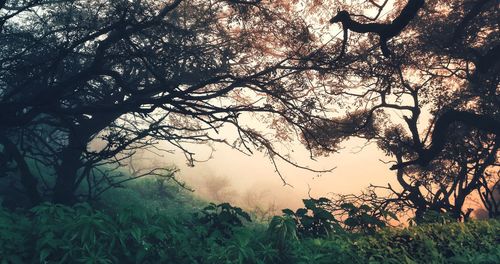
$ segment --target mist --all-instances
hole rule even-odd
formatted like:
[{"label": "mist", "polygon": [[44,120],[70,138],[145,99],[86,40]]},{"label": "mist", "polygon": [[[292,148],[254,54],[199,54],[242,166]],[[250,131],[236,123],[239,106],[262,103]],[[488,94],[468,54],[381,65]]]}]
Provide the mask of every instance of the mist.
[{"label": "mist", "polygon": [[160,163],[173,165],[179,169],[178,178],[194,190],[195,195],[209,201],[220,202],[228,202],[250,210],[257,207],[264,208],[275,208],[280,210],[284,208],[297,208],[302,206],[302,199],[313,197],[329,197],[333,194],[358,194],[371,184],[382,186],[395,183],[394,173],[388,169],[389,165],[382,162],[384,155],[374,144],[365,145],[364,140],[347,140],[340,152],[326,157],[321,157],[314,160],[310,159],[308,151],[298,142],[292,142],[291,147],[294,161],[303,166],[318,170],[325,170],[334,168],[331,172],[317,173],[296,167],[281,161],[277,161],[277,167],[283,177],[283,181],[268,157],[258,151],[250,156],[222,144],[216,144],[213,151],[205,146],[193,146],[197,158],[205,161],[195,163],[193,167],[188,164],[183,154],[176,151],[172,154],[150,157]]}]

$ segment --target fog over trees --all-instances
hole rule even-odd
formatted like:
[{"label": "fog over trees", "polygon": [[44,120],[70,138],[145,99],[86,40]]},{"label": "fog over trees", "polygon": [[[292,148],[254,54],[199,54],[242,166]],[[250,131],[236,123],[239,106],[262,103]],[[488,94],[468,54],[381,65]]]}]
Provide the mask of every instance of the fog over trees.
[{"label": "fog over trees", "polygon": [[[464,207],[467,200],[476,194],[491,218],[499,216],[500,160],[500,10],[496,0],[469,0],[461,1],[427,0],[390,1],[386,0],[331,1],[199,0],[186,1],[124,0],[111,1],[97,0],[36,0],[0,1],[0,176],[2,192],[22,191],[27,204],[34,205],[47,201],[69,205],[96,198],[104,191],[134,177],[156,175],[176,180],[170,168],[157,164],[148,170],[124,173],[123,167],[133,167],[134,153],[147,149],[162,152],[157,142],[166,142],[183,153],[190,164],[197,163],[190,144],[225,144],[245,153],[264,152],[277,170],[277,176],[286,181],[276,162],[280,160],[305,170],[323,172],[296,162],[277,145],[297,139],[309,150],[309,158],[331,155],[339,151],[341,143],[353,138],[374,142],[388,157],[387,169],[397,180],[399,186],[372,186],[365,194],[340,197],[345,201],[371,205],[375,216],[382,217],[381,212],[412,213],[419,222],[431,213],[447,213],[457,220],[469,218],[471,211]],[[217,132],[229,126],[237,132],[238,138],[230,141]],[[377,190],[385,190],[386,196],[378,196]],[[248,114],[258,122],[249,122]]]}]

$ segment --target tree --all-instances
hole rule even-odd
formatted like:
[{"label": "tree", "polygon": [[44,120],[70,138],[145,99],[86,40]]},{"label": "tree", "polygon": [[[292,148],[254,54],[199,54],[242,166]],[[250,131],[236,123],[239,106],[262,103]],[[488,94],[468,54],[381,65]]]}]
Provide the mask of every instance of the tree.
[{"label": "tree", "polygon": [[[500,130],[498,93],[500,44],[498,34],[498,9],[493,0],[455,2],[434,0],[411,0],[399,2],[360,0],[346,6],[338,1],[304,3],[300,1],[170,1],[159,7],[154,1],[68,1],[33,0],[21,2],[2,2],[0,114],[2,119],[0,138],[2,149],[0,161],[10,166],[2,175],[17,175],[34,204],[47,195],[38,193],[40,186],[29,165],[34,162],[48,168],[55,181],[47,184],[47,192],[58,203],[72,203],[77,200],[77,187],[86,183],[90,197],[98,184],[115,184],[110,172],[96,173],[105,165],[110,166],[122,163],[139,148],[154,147],[156,140],[165,140],[185,152],[190,163],[195,161],[185,142],[222,142],[249,153],[256,149],[265,151],[273,162],[278,158],[300,167],[276,148],[276,144],[297,136],[311,152],[311,157],[337,151],[341,142],[354,136],[378,143],[381,149],[397,159],[392,167],[403,190],[400,197],[422,216],[427,210],[452,211],[455,216],[463,215],[461,199],[484,187],[498,168],[498,135]],[[250,113],[268,125],[272,133],[244,124],[242,117]],[[216,135],[223,125],[232,125],[240,135],[233,143]],[[341,39],[329,31],[337,25],[341,28]],[[324,10],[342,8],[333,18]],[[467,170],[472,166],[478,167],[477,172]]]},{"label": "tree", "polygon": [[[472,211],[471,208],[463,209],[468,198],[477,190],[481,192],[483,188],[489,188],[490,175],[488,175],[488,169],[494,169],[497,160],[499,143],[495,138],[459,125],[454,125],[455,133],[449,136],[448,142],[439,158],[424,168],[412,167],[404,169],[400,167],[397,171],[397,179],[403,190],[387,186],[388,187],[378,186],[376,188],[387,189],[395,198],[390,200],[399,205],[400,210],[414,209],[418,221],[423,219],[426,213],[430,211],[436,213],[447,213],[451,217],[457,219],[467,219]],[[390,153],[397,145],[397,137],[388,137],[379,141],[380,147]],[[404,151],[400,149],[392,151],[400,163],[403,159]]]},{"label": "tree", "polygon": [[[467,217],[469,213],[462,211],[464,201],[475,190],[483,188],[489,176],[488,170],[498,171],[498,145],[500,141],[499,61],[500,54],[498,8],[495,1],[436,1],[410,0],[396,3],[391,11],[388,7],[388,1],[360,1],[339,12],[331,19],[330,23],[340,23],[343,29],[346,54],[364,56],[364,60],[349,64],[341,73],[351,77],[346,80],[339,80],[331,93],[341,100],[354,103],[352,109],[347,110],[344,118],[336,117],[329,122],[313,123],[309,138],[322,138],[312,147],[320,151],[330,151],[336,149],[341,140],[354,136],[378,142],[380,148],[390,156],[395,156],[396,160],[391,169],[397,171],[397,178],[403,191],[388,187],[397,196],[397,200],[416,210],[417,218],[422,218],[426,211],[448,212],[456,218]],[[422,119],[427,112],[433,117],[429,123]],[[351,120],[351,126],[336,124],[343,120]],[[395,115],[402,115],[402,120],[396,121]],[[370,12],[377,14],[375,18],[370,17]],[[388,14],[384,22],[381,14]]]},{"label": "tree", "polygon": [[[17,177],[33,205],[50,196],[54,202],[68,204],[76,202],[82,195],[88,198],[100,192],[98,185],[104,184],[114,186],[117,174],[112,172],[139,148],[154,147],[158,140],[165,140],[183,151],[191,164],[196,160],[184,143],[220,142],[251,152],[253,148],[265,150],[271,159],[282,159],[298,166],[274,148],[276,140],[241,123],[240,114],[248,112],[274,119],[284,120],[300,132],[303,128],[299,120],[323,118],[311,109],[303,109],[309,90],[302,88],[307,80],[301,74],[305,69],[295,67],[296,54],[312,49],[305,24],[295,16],[284,15],[285,9],[274,3],[259,4],[260,1],[169,1],[160,5],[155,1],[70,1],[33,0],[2,2],[1,60],[0,113],[2,119],[0,134],[2,162],[11,164],[17,172],[3,171],[5,177]],[[241,137],[234,144],[216,136],[217,132],[225,124],[234,126]],[[83,194],[77,190],[84,185],[89,190]],[[41,173],[35,173],[34,168],[42,167]]]}]

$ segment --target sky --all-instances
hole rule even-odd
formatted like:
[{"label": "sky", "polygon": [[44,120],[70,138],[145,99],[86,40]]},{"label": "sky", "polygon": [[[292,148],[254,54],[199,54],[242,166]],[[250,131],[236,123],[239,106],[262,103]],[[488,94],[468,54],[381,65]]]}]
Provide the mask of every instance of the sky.
[{"label": "sky", "polygon": [[[212,154],[212,158],[205,162],[196,163],[194,167],[187,166],[184,156],[180,153],[163,157],[167,161],[176,165],[180,170],[179,177],[195,190],[195,194],[207,199],[217,199],[213,189],[207,188],[211,181],[218,181],[227,191],[229,195],[222,195],[224,199],[243,207],[247,206],[245,201],[252,192],[260,200],[255,203],[274,203],[281,208],[297,208],[302,205],[302,199],[310,197],[329,197],[333,193],[347,194],[352,193],[359,193],[371,184],[382,185],[395,182],[395,173],[389,170],[390,164],[385,164],[378,159],[389,160],[374,144],[365,145],[365,140],[354,139],[344,143],[341,151],[326,157],[310,160],[308,151],[299,143],[294,141],[290,146],[293,150],[294,161],[314,169],[324,170],[336,167],[333,171],[321,174],[294,167],[283,162],[278,162],[278,168],[289,185],[285,185],[275,170],[270,160],[262,153],[257,152],[250,156],[245,155],[236,150],[222,144],[214,146],[215,150]],[[194,148],[199,159],[209,158],[210,152],[207,147],[199,146]]]},{"label": "sky", "polygon": [[[357,194],[361,192],[371,184],[385,186],[390,183],[397,188],[397,182],[394,171],[389,170],[390,164],[385,164],[380,160],[387,161],[392,160],[378,149],[375,143],[367,145],[365,140],[357,139],[351,139],[342,143],[342,150],[327,157],[322,157],[312,161],[309,157],[309,152],[297,141],[290,143],[287,148],[293,151],[293,160],[300,165],[304,165],[317,170],[335,169],[330,172],[321,174],[294,167],[283,162],[278,162],[278,167],[288,186],[284,184],[268,157],[261,153],[256,152],[251,156],[247,156],[225,145],[213,145],[216,151],[212,153],[207,147],[197,146],[193,148],[197,153],[197,158],[203,160],[213,155],[208,161],[196,164],[192,167],[186,165],[186,161],[183,154],[178,151],[173,156],[165,156],[165,159],[174,164],[180,169],[179,177],[195,190],[195,194],[207,199],[215,199],[216,195],[207,186],[212,181],[225,182],[228,195],[222,195],[227,200],[245,208],[249,191],[254,194],[255,203],[275,203],[278,208],[297,208],[303,205],[302,200],[310,196],[315,198],[328,197],[333,193],[342,194]],[[330,25],[327,19],[322,22],[315,17],[308,17],[308,21],[314,31],[323,43],[342,37],[340,25]],[[334,15],[336,11],[320,5],[320,13],[327,17]],[[381,17],[386,16],[388,12],[392,10],[393,2],[389,1]],[[226,130],[220,137],[234,138],[235,134]],[[257,120],[249,120],[251,124],[258,127]],[[367,14],[371,15],[368,9]]]},{"label": "sky", "polygon": [[[311,160],[308,151],[297,141],[289,143],[284,151],[292,153],[292,160],[302,166],[306,166],[316,170],[325,170],[336,168],[329,172],[320,174],[292,166],[283,162],[278,162],[277,166],[287,184],[283,182],[269,158],[262,153],[256,152],[252,155],[248,156],[228,146],[220,144],[213,145],[214,153],[209,147],[201,145],[193,146],[189,149],[196,152],[196,159],[208,161],[197,163],[192,167],[188,166],[184,156],[178,149],[175,154],[159,157],[162,163],[173,164],[180,169],[177,177],[186,182],[188,186],[195,190],[195,194],[205,199],[220,202],[227,201],[242,207],[249,207],[258,205],[273,204],[280,208],[297,208],[302,206],[302,200],[310,196],[315,198],[324,197],[332,197],[332,194],[358,194],[370,185],[386,186],[390,184],[397,189],[398,185],[394,171],[389,170],[392,164],[386,162],[392,160],[378,149],[375,143],[366,145],[366,141],[359,139],[351,139],[342,143],[342,149],[337,153]],[[330,25],[326,20],[322,22],[316,19],[308,20],[321,42],[327,42],[340,37],[341,30],[338,25]],[[428,110],[424,108],[420,118],[420,129],[423,131],[431,117]],[[402,113],[397,114],[388,112],[392,123],[402,122]],[[381,19],[393,10],[393,1],[389,1],[381,15]],[[235,138],[235,133],[225,129],[218,137],[223,138]],[[324,16],[333,15],[334,11],[322,6],[320,11]],[[264,126],[257,120],[246,120],[254,127],[259,128]],[[403,104],[413,105],[413,101],[403,98]],[[169,149],[165,144],[159,147]],[[374,16],[367,10],[367,15]]]}]

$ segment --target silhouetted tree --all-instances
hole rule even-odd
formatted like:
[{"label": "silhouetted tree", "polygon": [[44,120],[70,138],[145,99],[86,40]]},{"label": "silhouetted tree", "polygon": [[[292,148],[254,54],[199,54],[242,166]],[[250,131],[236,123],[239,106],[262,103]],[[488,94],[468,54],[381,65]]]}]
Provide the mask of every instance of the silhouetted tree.
[{"label": "silhouetted tree", "polygon": [[[326,153],[337,150],[341,141],[351,137],[359,137],[378,142],[382,150],[397,159],[391,169],[397,171],[397,178],[401,188],[388,187],[395,195],[394,199],[415,210],[419,219],[428,211],[447,212],[456,218],[467,217],[470,212],[463,211],[464,200],[475,191],[484,187],[488,177],[487,171],[498,171],[498,146],[500,139],[500,112],[499,89],[500,63],[499,10],[497,1],[439,1],[407,0],[393,3],[392,10],[386,1],[356,1],[349,5],[341,5],[345,10],[340,11],[330,19],[330,23],[341,25],[343,32],[343,45],[346,51],[341,61],[350,61],[346,66],[337,63],[333,76],[327,79],[332,100],[344,105],[344,113],[335,115],[329,121],[309,122],[310,130],[303,137],[309,142],[314,142],[309,147],[319,153]],[[432,119],[428,122],[425,118],[429,113]],[[360,60],[351,59],[357,57],[364,58]]]},{"label": "silhouetted tree", "polygon": [[[279,152],[275,145],[298,136],[310,150],[312,156],[336,152],[343,141],[355,137],[377,142],[388,155],[396,158],[393,169],[403,190],[400,197],[420,215],[429,210],[444,211],[463,216],[463,200],[490,180],[491,171],[498,170],[500,50],[497,1],[466,1],[412,0],[395,2],[362,0],[346,5],[338,1],[226,1],[220,0],[188,1],[174,0],[159,4],[155,1],[0,1],[1,40],[0,123],[1,164],[6,164],[2,175],[16,175],[34,204],[50,194],[56,202],[71,203],[77,200],[76,189],[84,183],[92,191],[98,184],[116,184],[112,172],[98,171],[121,164],[139,148],[154,147],[158,140],[165,140],[183,151],[191,164],[195,159],[185,143],[222,142],[250,154],[255,150],[265,151],[276,167],[275,159],[281,159],[299,167],[284,153]],[[216,135],[225,125],[234,127],[240,136],[234,143]],[[33,172],[33,164],[46,168],[53,183]],[[269,126],[269,130],[247,124],[248,114]],[[342,26],[340,39],[331,29]],[[331,10],[342,8],[332,19]]]},{"label": "silhouetted tree", "polygon": [[[310,110],[305,111],[302,106],[309,91],[300,86],[307,80],[296,75],[304,70],[293,66],[296,53],[310,46],[305,25],[300,19],[283,15],[283,10],[272,10],[273,3],[258,5],[260,1],[143,1],[32,1],[2,1],[0,13],[2,21],[1,41],[0,123],[0,140],[3,163],[12,165],[17,172],[5,171],[2,176],[17,176],[33,205],[50,196],[54,202],[70,204],[78,200],[77,187],[85,185],[88,189],[87,197],[94,195],[99,184],[115,185],[117,173],[111,171],[124,162],[139,148],[154,147],[158,140],[167,141],[184,152],[190,164],[196,160],[184,143],[222,142],[248,152],[255,148],[266,151],[271,160],[282,159],[298,166],[283,154],[278,153],[273,144],[279,141],[242,123],[239,117],[242,113],[249,112],[265,117],[264,122],[279,118],[301,131],[302,127],[299,118],[323,118]],[[236,128],[241,137],[233,144],[216,135],[224,123]],[[42,173],[36,173],[34,167],[41,168]]]}]

